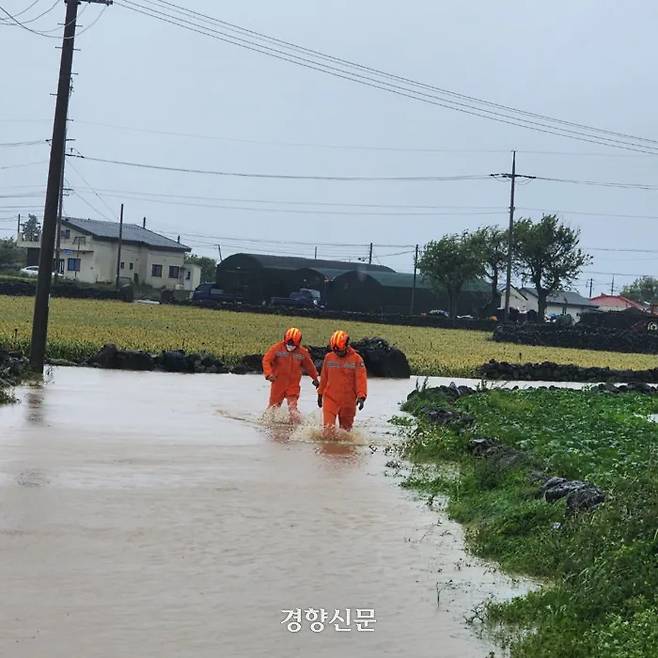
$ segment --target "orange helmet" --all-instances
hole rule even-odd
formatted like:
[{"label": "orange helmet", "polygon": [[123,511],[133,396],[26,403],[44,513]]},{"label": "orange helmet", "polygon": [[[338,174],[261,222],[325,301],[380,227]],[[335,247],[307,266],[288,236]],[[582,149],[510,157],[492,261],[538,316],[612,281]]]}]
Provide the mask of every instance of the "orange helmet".
[{"label": "orange helmet", "polygon": [[284,335],[284,342],[287,344],[293,344],[296,346],[300,346],[302,339],[302,332],[298,328],[292,327],[287,330]]},{"label": "orange helmet", "polygon": [[342,351],[346,349],[349,345],[350,339],[348,334],[344,331],[339,330],[333,333],[330,339],[329,344],[330,348],[334,351]]}]

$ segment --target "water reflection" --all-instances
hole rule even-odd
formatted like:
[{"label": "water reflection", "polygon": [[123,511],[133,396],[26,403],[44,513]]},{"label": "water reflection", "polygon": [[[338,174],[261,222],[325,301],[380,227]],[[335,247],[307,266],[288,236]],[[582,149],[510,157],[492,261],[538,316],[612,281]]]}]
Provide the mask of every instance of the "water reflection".
[{"label": "water reflection", "polygon": [[39,426],[45,425],[44,406],[44,389],[40,387],[36,388],[30,388],[23,399],[26,406],[26,420],[31,424]]}]

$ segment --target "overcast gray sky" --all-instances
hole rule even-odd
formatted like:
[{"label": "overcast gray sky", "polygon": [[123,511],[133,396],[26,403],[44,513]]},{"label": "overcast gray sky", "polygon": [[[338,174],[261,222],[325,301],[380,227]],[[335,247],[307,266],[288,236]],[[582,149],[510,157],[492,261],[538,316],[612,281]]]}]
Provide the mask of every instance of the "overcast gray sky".
[{"label": "overcast gray sky", "polygon": [[[145,17],[120,6],[83,5],[79,31],[104,12],[96,24],[77,38],[69,132],[76,149],[88,156],[198,169],[331,176],[448,176],[509,171],[512,149],[519,150],[517,172],[549,177],[655,184],[658,158],[546,135],[433,106],[283,62]],[[277,37],[433,85],[512,106],[612,130],[658,139],[655,123],[656,4],[634,0],[622,3],[606,0],[494,3],[484,0],[463,3],[422,0],[252,0],[179,2],[183,6]],[[125,201],[127,221],[140,222],[145,215],[151,229],[178,235],[199,254],[217,256],[216,242],[222,242],[223,255],[250,249],[246,240],[276,240],[282,243],[253,243],[259,250],[313,255],[313,248],[290,242],[375,244],[375,258],[403,272],[412,269],[412,257],[401,245],[422,243],[445,234],[486,224],[507,224],[508,181],[394,182],[345,182],[247,179],[166,172],[73,160],[65,175],[75,191],[65,201],[66,215],[117,218],[120,201]],[[613,271],[618,286],[640,273],[657,274],[656,254],[598,250],[603,249],[658,249],[656,219],[622,218],[607,215],[658,215],[658,191],[630,190],[536,181],[517,187],[517,216],[539,217],[543,208],[582,230],[582,243],[595,257],[578,289],[592,276],[595,293],[609,289]],[[0,29],[1,92],[0,97],[0,144],[50,138],[59,59],[59,42],[2,22]],[[47,145],[0,147],[0,235],[8,235],[17,211],[42,213],[48,154]],[[63,1],[28,27],[48,31],[63,21],[65,6]],[[366,248],[318,246],[318,256],[355,258],[368,252]],[[0,6],[14,15],[27,7],[32,0],[0,0]],[[41,0],[18,19],[32,19],[53,6],[51,0]],[[395,209],[394,205],[446,206],[435,210]],[[326,203],[375,204],[383,207],[335,206]],[[157,134],[145,131],[194,134],[202,137]],[[215,201],[198,197],[248,201]],[[188,195],[188,200],[162,195]]]}]

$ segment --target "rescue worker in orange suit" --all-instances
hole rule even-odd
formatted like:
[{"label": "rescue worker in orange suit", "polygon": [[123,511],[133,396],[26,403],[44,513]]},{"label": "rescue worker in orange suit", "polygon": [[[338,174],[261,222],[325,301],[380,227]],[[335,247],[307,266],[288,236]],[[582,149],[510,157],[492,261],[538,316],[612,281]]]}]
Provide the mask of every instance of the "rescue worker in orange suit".
[{"label": "rescue worker in orange suit", "polygon": [[301,345],[302,333],[298,328],[289,328],[285,333],[282,341],[276,343],[270,347],[264,356],[262,361],[264,377],[272,383],[268,408],[280,407],[285,399],[287,402],[292,420],[299,420],[298,402],[300,391],[300,382],[304,370],[311,378],[316,389],[319,385],[319,375],[308,351]]},{"label": "rescue worker in orange suit", "polygon": [[323,425],[326,430],[333,430],[337,418],[341,429],[348,431],[352,429],[357,407],[362,411],[367,395],[367,377],[365,365],[362,358],[350,345],[349,335],[343,331],[337,331],[331,336],[329,346],[331,351],[325,356],[322,368],[320,385],[318,391],[318,406],[323,409]]}]

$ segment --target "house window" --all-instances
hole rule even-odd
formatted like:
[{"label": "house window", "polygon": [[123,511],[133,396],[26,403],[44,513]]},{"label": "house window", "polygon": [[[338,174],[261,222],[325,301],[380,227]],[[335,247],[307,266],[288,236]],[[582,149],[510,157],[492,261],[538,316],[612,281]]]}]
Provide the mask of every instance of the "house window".
[{"label": "house window", "polygon": [[186,280],[190,280],[191,278],[191,272],[189,269],[186,273]]},{"label": "house window", "polygon": [[162,276],[162,265],[160,264],[152,264],[152,277],[159,278],[163,277]]},{"label": "house window", "polygon": [[134,264],[135,263],[131,262],[129,264],[129,270],[131,270],[131,272],[134,268]]},{"label": "house window", "polygon": [[69,239],[70,237],[70,229],[63,229],[61,230],[60,231],[60,238],[65,239]]},{"label": "house window", "polygon": [[78,272],[80,271],[81,259],[79,258],[68,258],[67,261],[67,270],[69,271]]},{"label": "house window", "polygon": [[60,274],[64,274],[64,263],[65,263],[64,259],[59,259],[58,261],[57,268],[57,272]]},{"label": "house window", "polygon": [[122,262],[120,264],[120,268],[122,271],[125,267],[125,264],[126,263]]},{"label": "house window", "polygon": [[169,266],[169,278],[172,279],[177,279],[179,278],[180,268],[179,266]]}]

